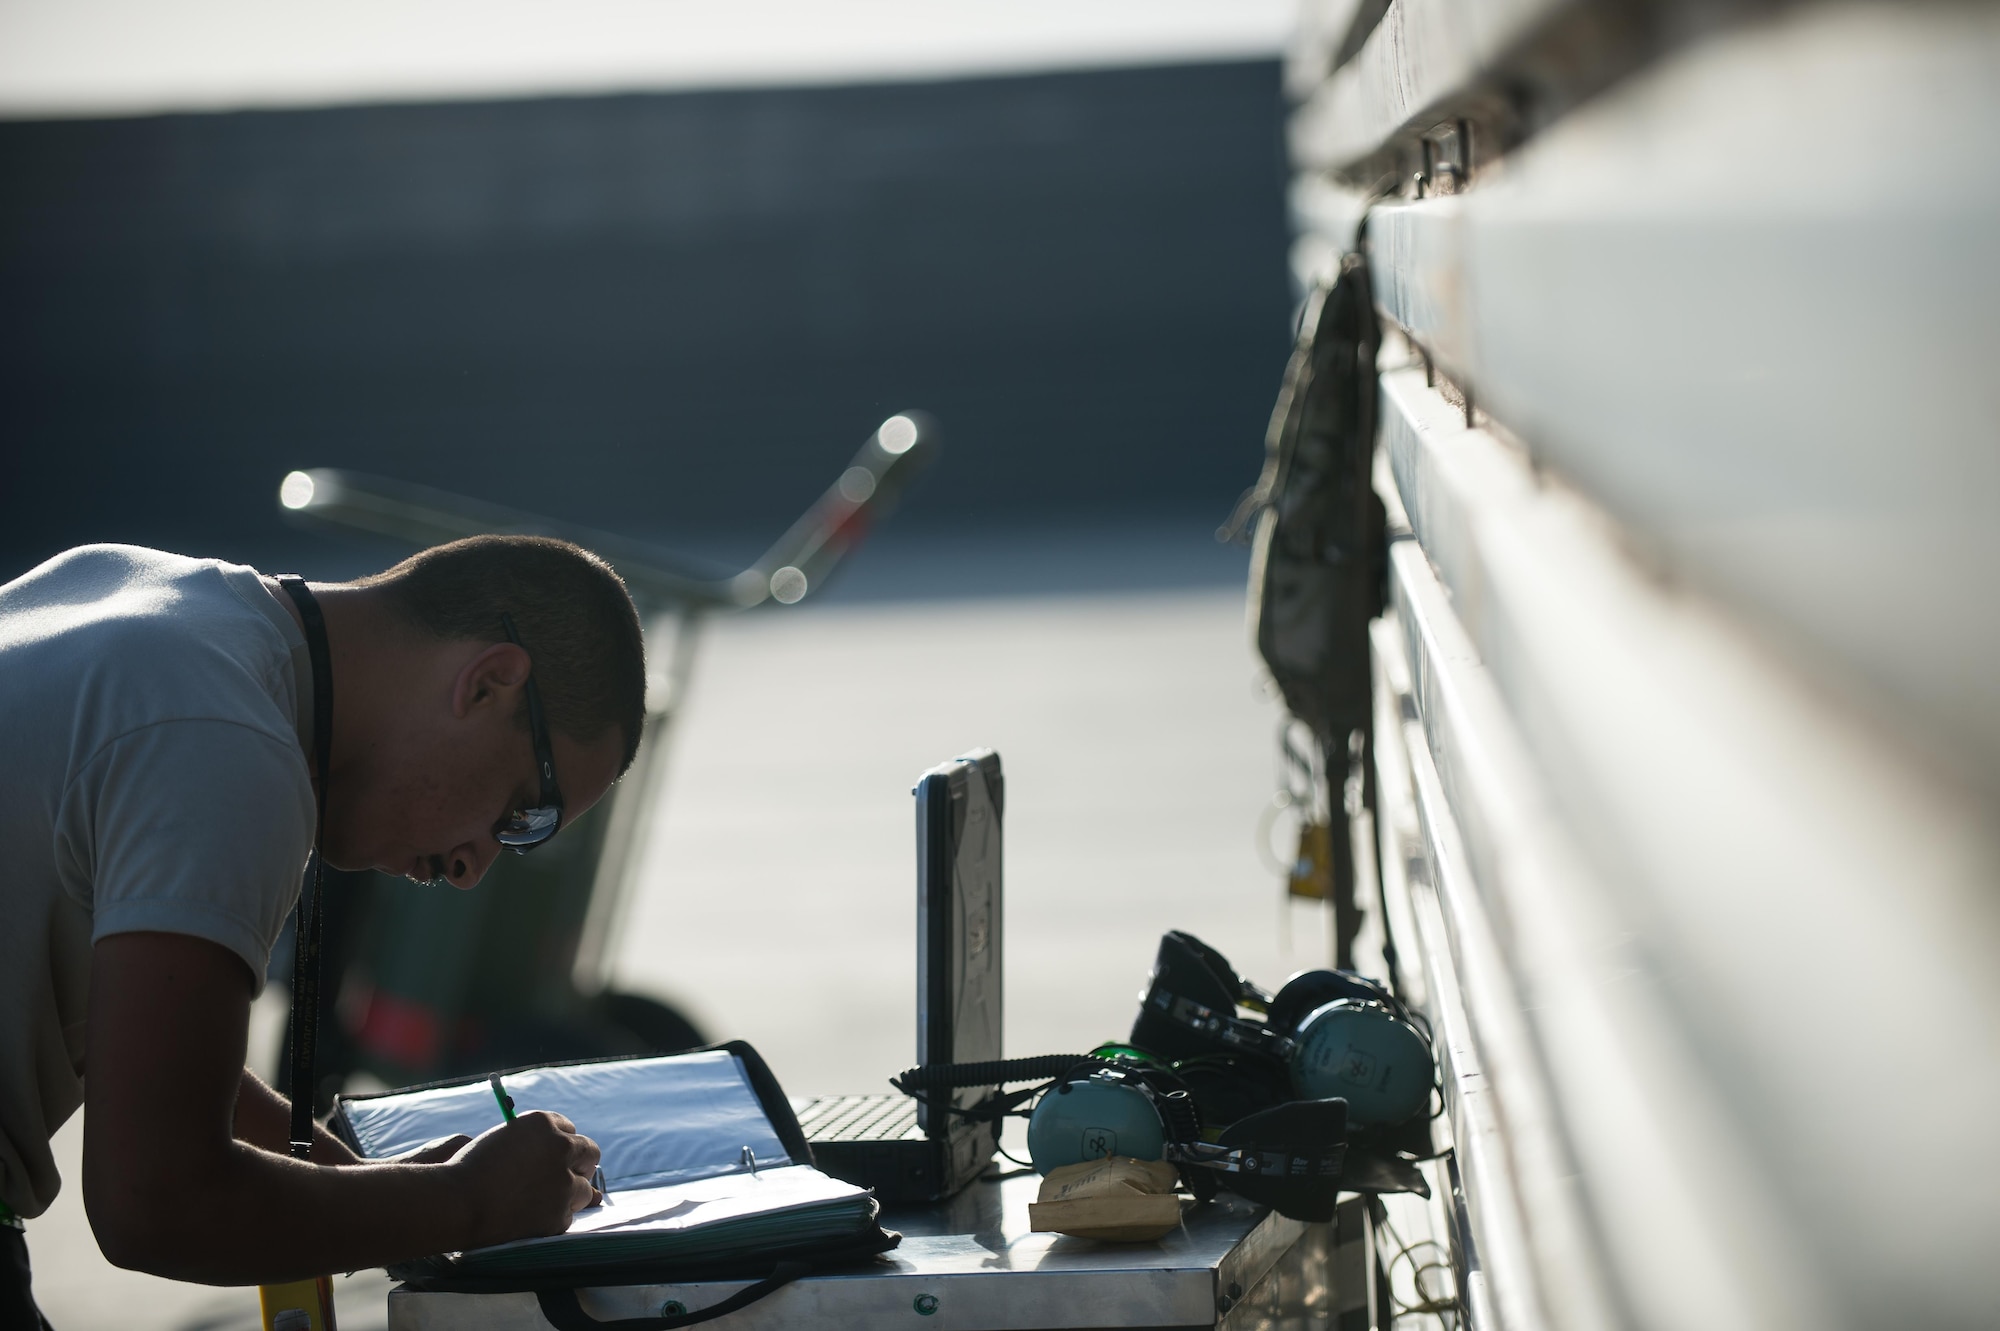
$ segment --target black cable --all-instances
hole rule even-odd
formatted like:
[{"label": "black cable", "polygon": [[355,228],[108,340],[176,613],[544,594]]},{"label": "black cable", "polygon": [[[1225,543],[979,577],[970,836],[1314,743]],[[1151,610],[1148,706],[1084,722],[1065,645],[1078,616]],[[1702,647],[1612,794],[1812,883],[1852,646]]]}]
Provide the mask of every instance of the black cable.
[{"label": "black cable", "polygon": [[307,1159],[311,1153],[316,1092],[315,1063],[323,921],[323,845],[328,797],[333,711],[331,658],[322,612],[303,577],[282,574],[276,580],[297,606],[308,646],[313,684],[313,717],[316,817],[308,890],[303,886],[296,910],[292,1003],[289,1015],[290,1097],[289,1151],[294,1158]]},{"label": "black cable", "polygon": [[[1384,1270],[1389,1282],[1389,1293],[1397,1313],[1438,1316],[1448,1313],[1457,1314],[1461,1311],[1456,1291],[1457,1276],[1449,1247],[1436,1239],[1424,1238],[1405,1243],[1391,1221],[1378,1195],[1371,1209],[1371,1216],[1396,1248]],[[1430,1296],[1424,1290],[1423,1273],[1430,1270],[1440,1270],[1453,1281],[1454,1290],[1448,1297]],[[1405,1302],[1395,1290],[1394,1278],[1397,1265],[1407,1259],[1410,1264],[1414,1302]],[[1419,1262],[1417,1253],[1425,1249],[1436,1249],[1445,1259]]]},{"label": "black cable", "polygon": [[907,1095],[916,1089],[957,1088],[1048,1080],[1060,1076],[1078,1065],[1115,1066],[1112,1061],[1086,1055],[1066,1054],[974,1063],[928,1065],[910,1068],[890,1079],[890,1084]]},{"label": "black cable", "polygon": [[948,1100],[941,1101],[907,1091],[903,1092],[920,1105],[941,1112],[952,1114],[972,1122],[998,1122],[1009,1116],[1028,1118],[1031,1112],[1018,1109],[1019,1105],[1048,1089],[1051,1082],[1010,1096],[992,1096],[969,1108],[961,1107]]},{"label": "black cable", "polygon": [[1014,1156],[1003,1147],[996,1144],[996,1150],[999,1155],[1028,1172],[1037,1172],[1031,1161],[1024,1161]]}]

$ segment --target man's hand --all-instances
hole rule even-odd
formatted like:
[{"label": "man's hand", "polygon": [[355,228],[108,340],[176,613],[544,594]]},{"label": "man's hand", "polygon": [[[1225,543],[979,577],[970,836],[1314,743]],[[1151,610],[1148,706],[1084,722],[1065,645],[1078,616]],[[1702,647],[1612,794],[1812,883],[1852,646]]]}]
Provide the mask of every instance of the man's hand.
[{"label": "man's hand", "polygon": [[481,1236],[475,1244],[500,1242],[519,1237],[555,1235],[568,1230],[574,1212],[600,1200],[591,1180],[600,1158],[598,1146],[577,1133],[574,1123],[559,1114],[537,1110],[483,1133],[459,1154],[450,1167],[461,1175],[476,1201]]},{"label": "man's hand", "polygon": [[267,1283],[380,1265],[506,1240],[562,1232],[573,1209],[589,1203],[597,1148],[556,1115],[530,1114],[477,1140],[428,1143],[415,1163],[355,1164],[353,1155],[319,1131],[311,1163],[281,1155],[287,1115],[285,1102],[242,1071],[253,977],[234,952],[201,938],[166,933],[129,933],[105,937],[93,949],[85,1092],[83,1193],[93,1228],[106,1255],[118,1265],[179,1279],[221,1284]]}]

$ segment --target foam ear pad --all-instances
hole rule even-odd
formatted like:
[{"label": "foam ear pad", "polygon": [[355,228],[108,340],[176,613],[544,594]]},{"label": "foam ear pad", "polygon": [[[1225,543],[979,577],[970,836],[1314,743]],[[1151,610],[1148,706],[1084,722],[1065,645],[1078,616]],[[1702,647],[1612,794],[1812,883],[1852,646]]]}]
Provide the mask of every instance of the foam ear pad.
[{"label": "foam ear pad", "polygon": [[1367,999],[1395,1006],[1395,1001],[1386,987],[1364,976],[1350,972],[1323,969],[1302,971],[1289,978],[1270,1003],[1266,1019],[1271,1029],[1290,1035],[1308,1014],[1327,1003],[1342,999]]},{"label": "foam ear pad", "polygon": [[1308,1154],[1346,1142],[1348,1106],[1341,1098],[1316,1100],[1294,1100],[1243,1118],[1223,1129],[1218,1136],[1218,1143],[1235,1149],[1255,1144],[1273,1149],[1283,1146],[1297,1148],[1299,1154]]},{"label": "foam ear pad", "polygon": [[1162,937],[1150,980],[1131,1033],[1130,1043],[1149,1053],[1169,1059],[1182,1058],[1215,1051],[1219,1045],[1167,1017],[1155,1000],[1164,995],[1174,1000],[1190,1000],[1233,1019],[1241,986],[1235,971],[1221,954],[1191,935],[1173,930]]},{"label": "foam ear pad", "polygon": [[1294,1093],[1288,1068],[1277,1059],[1247,1053],[1209,1054],[1177,1063],[1174,1069],[1194,1100],[1203,1123],[1228,1124],[1291,1099]]},{"label": "foam ear pad", "polygon": [[1234,968],[1220,952],[1191,934],[1180,931],[1170,931],[1162,939],[1163,951],[1169,939],[1186,963],[1200,966],[1214,982],[1216,995],[1225,998],[1232,1008],[1241,989],[1241,980]]},{"label": "foam ear pad", "polygon": [[1286,1217],[1309,1222],[1331,1222],[1339,1190],[1345,1150],[1347,1106],[1343,1099],[1288,1102],[1252,1115],[1225,1128],[1217,1139],[1220,1146],[1254,1152],[1261,1158],[1284,1163],[1265,1172],[1242,1171],[1218,1175],[1222,1185],[1250,1200],[1269,1205]]}]

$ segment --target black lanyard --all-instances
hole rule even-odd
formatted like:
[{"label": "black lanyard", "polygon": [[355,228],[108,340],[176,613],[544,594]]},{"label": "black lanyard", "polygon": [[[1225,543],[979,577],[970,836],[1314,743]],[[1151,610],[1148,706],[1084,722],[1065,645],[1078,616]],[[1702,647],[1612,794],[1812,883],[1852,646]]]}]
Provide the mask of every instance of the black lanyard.
[{"label": "black lanyard", "polygon": [[312,663],[314,759],[317,777],[317,821],[310,867],[297,909],[296,942],[289,1023],[291,1120],[289,1138],[290,1155],[304,1160],[310,1157],[313,1131],[314,1067],[319,990],[322,919],[323,842],[325,827],[333,706],[330,656],[322,612],[304,580],[295,575],[279,575],[276,579],[298,607]]}]

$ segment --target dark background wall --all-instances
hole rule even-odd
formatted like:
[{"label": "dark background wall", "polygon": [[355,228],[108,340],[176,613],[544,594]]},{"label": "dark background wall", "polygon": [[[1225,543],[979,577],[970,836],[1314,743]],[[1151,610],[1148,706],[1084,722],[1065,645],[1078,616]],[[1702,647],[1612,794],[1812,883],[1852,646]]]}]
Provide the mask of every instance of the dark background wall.
[{"label": "dark background wall", "polygon": [[908,530],[1218,517],[1253,475],[1288,341],[1278,66],[1257,62],[888,86],[648,95],[0,124],[0,578],[84,540],[126,540],[261,562],[306,549],[277,517],[274,486],[289,468],[326,464],[375,471],[724,555],[761,544],[809,502],[878,420],[899,407],[924,406],[944,421],[948,452],[899,521]]}]

